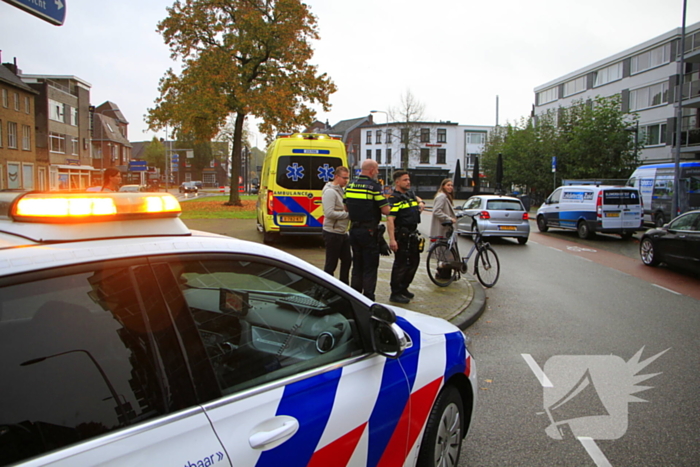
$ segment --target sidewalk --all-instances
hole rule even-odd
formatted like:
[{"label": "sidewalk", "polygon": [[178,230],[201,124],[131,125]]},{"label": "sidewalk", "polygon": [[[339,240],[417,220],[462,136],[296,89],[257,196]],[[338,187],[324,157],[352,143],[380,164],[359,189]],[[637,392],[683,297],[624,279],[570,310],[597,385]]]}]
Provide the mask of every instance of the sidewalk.
[{"label": "sidewalk", "polygon": [[[445,319],[464,330],[476,321],[485,309],[486,296],[483,288],[473,276],[467,275],[445,288],[434,285],[430,280],[426,272],[427,244],[426,249],[421,255],[421,263],[410,289],[416,296],[408,305],[396,305],[410,310]],[[262,235],[257,232],[255,219],[188,219],[183,221],[191,229],[221,234],[249,241],[262,242]],[[325,249],[321,237],[283,237],[275,247],[294,255],[322,269],[325,261]],[[389,303],[390,288],[389,283],[394,256],[381,257],[376,294],[377,302]]]}]

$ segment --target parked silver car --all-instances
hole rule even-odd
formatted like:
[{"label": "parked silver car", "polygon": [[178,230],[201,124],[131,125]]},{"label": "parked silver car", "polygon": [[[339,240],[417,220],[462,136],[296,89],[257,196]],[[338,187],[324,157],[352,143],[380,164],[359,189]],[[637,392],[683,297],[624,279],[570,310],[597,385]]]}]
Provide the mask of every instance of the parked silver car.
[{"label": "parked silver car", "polygon": [[495,195],[477,195],[468,199],[461,208],[457,207],[464,215],[458,219],[457,226],[458,233],[467,234],[472,232],[474,225],[478,223],[478,230],[486,237],[515,237],[521,245],[528,241],[530,231],[529,216],[522,203],[518,198]]}]

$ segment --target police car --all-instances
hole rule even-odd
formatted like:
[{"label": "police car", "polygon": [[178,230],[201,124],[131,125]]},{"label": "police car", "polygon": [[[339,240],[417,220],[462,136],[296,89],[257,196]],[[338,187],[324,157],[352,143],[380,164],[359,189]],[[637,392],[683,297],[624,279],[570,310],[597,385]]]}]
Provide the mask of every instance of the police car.
[{"label": "police car", "polygon": [[462,333],[446,321],[373,303],[325,273],[292,256],[266,246],[202,232],[189,231],[179,218],[180,206],[172,195],[165,193],[4,193],[0,198],[0,464],[77,466],[102,464],[111,465],[238,466],[455,465],[475,407],[475,367]]}]

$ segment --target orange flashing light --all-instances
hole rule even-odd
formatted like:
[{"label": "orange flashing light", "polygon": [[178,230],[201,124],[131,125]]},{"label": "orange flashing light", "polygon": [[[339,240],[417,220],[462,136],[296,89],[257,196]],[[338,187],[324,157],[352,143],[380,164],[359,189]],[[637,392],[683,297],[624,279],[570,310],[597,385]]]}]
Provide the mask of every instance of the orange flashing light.
[{"label": "orange flashing light", "polygon": [[146,217],[175,217],[181,213],[181,207],[176,198],[170,194],[122,193],[29,193],[17,199],[11,211],[11,216],[17,221],[68,222],[80,219],[101,220],[106,221],[142,215]]}]

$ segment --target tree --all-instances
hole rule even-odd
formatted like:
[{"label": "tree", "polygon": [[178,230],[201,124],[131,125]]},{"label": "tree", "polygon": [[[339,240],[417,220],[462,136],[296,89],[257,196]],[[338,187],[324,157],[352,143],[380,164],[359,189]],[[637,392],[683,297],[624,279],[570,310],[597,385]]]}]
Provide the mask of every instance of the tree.
[{"label": "tree", "polygon": [[146,147],[144,153],[144,157],[148,164],[157,168],[161,170],[161,174],[165,172],[165,154],[166,152],[165,147],[161,141],[156,137],[154,136],[152,140]]},{"label": "tree", "polygon": [[241,205],[238,190],[244,122],[247,115],[254,115],[264,120],[259,129],[270,138],[277,131],[289,131],[308,125],[316,114],[307,104],[320,104],[325,112],[330,111],[329,96],[337,89],[328,76],[317,73],[317,67],[308,63],[314,54],[310,40],[319,39],[316,18],[305,4],[297,0],[178,0],[168,10],[169,16],[158,24],[158,30],[171,50],[171,57],[183,59],[183,69],[179,76],[169,69],[161,80],[155,108],[149,110],[147,120],[151,129],[159,129],[166,125],[175,126],[179,132],[193,135],[199,140],[209,140],[217,135],[229,116],[235,118],[231,165],[231,187],[229,204]]},{"label": "tree", "polygon": [[396,122],[394,125],[398,128],[401,148],[401,155],[400,165],[403,170],[407,170],[409,165],[411,154],[420,150],[420,136],[421,128],[415,124],[423,119],[424,109],[424,105],[415,98],[409,89],[400,98],[400,102],[399,106],[390,108],[388,113],[390,119]]},{"label": "tree", "polygon": [[[504,186],[516,185],[526,190],[536,198],[542,198],[556,186],[556,179],[621,179],[627,177],[636,164],[636,156],[641,146],[636,147],[631,128],[636,126],[638,114],[622,112],[619,97],[599,98],[588,102],[577,101],[570,107],[564,108],[533,118],[521,119],[518,123],[496,128],[489,136],[482,157],[484,172],[491,178],[495,177],[496,159],[500,152],[504,157]],[[557,158],[556,176],[551,172],[552,156]]]}]

